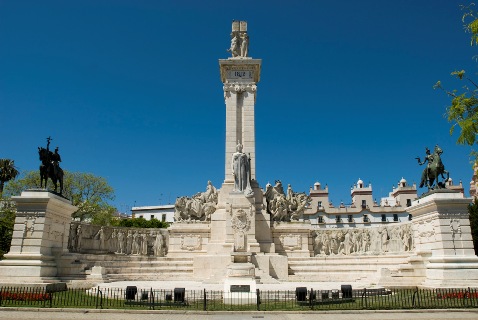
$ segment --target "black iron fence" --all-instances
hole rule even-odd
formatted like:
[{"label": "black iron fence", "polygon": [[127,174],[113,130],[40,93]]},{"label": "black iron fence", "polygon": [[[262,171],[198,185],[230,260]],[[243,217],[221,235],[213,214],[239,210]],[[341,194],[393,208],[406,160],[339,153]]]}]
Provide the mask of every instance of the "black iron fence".
[{"label": "black iron fence", "polygon": [[342,310],[373,309],[454,308],[478,308],[478,288],[457,289],[368,289],[352,290],[351,286],[344,286],[339,290],[324,290],[302,287],[297,288],[293,291],[274,291],[236,292],[226,293],[222,291],[206,290],[185,290],[185,288],[176,288],[172,290],[146,289],[139,289],[133,285],[124,289],[116,288],[69,289],[65,291],[49,292],[43,288],[34,288],[0,287],[0,306],[5,307],[85,308],[124,309],[176,309],[217,311],[224,310],[260,310],[264,311],[283,310]]}]

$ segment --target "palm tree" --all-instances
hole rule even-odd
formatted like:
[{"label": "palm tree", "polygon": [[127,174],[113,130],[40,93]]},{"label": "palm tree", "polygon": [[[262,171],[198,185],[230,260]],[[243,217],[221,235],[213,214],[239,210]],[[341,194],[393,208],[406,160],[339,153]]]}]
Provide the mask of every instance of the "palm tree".
[{"label": "palm tree", "polygon": [[19,173],[17,169],[16,169],[14,165],[14,161],[10,159],[0,159],[0,196],[3,192],[4,184],[9,181],[15,179],[16,177]]}]

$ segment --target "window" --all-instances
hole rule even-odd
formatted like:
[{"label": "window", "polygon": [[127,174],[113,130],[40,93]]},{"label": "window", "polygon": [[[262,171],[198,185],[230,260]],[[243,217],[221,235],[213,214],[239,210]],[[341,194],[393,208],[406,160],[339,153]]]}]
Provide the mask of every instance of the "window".
[{"label": "window", "polygon": [[150,218],[152,219],[150,220],[154,219],[154,215],[152,213]]},{"label": "window", "polygon": [[140,214],[138,218],[143,218],[142,214],[141,216]]},{"label": "window", "polygon": [[408,214],[408,220],[411,221],[412,219],[412,214]]},{"label": "window", "polygon": [[350,223],[354,221],[353,219],[353,215],[348,215],[348,222],[350,222]]},{"label": "window", "polygon": [[387,221],[386,216],[387,215],[383,214],[381,216],[381,220],[382,222],[386,222]]},{"label": "window", "polygon": [[398,214],[393,214],[393,221],[397,222],[398,220],[399,222]]},{"label": "window", "polygon": [[363,222],[366,223],[370,222],[370,221],[367,215],[363,215]]},{"label": "window", "polygon": [[367,204],[366,205],[366,200],[362,200],[362,206],[361,204],[362,208],[366,208]]},{"label": "window", "polygon": [[407,207],[411,206],[411,199],[407,199],[407,203],[406,201],[407,204]]},{"label": "window", "polygon": [[318,206],[317,204],[318,208],[320,208],[322,207],[322,201],[318,201]]},{"label": "window", "polygon": [[336,222],[339,223],[341,222],[341,216],[340,215],[336,215]]},{"label": "window", "polygon": [[162,214],[162,218],[161,221],[164,222],[166,221],[166,214]]},{"label": "window", "polygon": [[323,216],[318,216],[318,222],[319,224],[324,223]]}]

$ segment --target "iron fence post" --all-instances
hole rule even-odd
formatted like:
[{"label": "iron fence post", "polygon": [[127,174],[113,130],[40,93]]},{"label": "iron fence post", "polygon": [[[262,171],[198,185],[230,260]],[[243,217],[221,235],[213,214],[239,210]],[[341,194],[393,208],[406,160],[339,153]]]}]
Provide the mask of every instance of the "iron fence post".
[{"label": "iron fence post", "polygon": [[260,311],[261,298],[260,297],[260,290],[258,289],[256,289],[256,299],[257,307],[257,311]]},{"label": "iron fence post", "polygon": [[415,307],[415,299],[417,296],[418,306],[419,304],[419,299],[418,290],[419,290],[417,286],[413,294],[412,301],[412,307]]},{"label": "iron fence post", "polygon": [[312,302],[313,292],[313,288],[311,288],[309,294],[309,307],[313,310],[314,307]]},{"label": "iron fence post", "polygon": [[362,308],[367,308],[367,303],[366,288],[364,288],[361,299],[362,303]]},{"label": "iron fence post", "polygon": [[150,309],[155,310],[154,301],[154,293],[151,286],[150,291],[150,299],[149,297],[150,303]]}]

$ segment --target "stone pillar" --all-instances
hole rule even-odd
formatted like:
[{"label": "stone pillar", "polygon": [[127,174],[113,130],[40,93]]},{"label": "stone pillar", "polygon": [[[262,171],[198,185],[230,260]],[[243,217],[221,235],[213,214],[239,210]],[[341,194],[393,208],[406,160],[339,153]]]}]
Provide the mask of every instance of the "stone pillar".
[{"label": "stone pillar", "polygon": [[231,169],[231,161],[232,155],[236,150],[238,142],[244,146],[243,152],[251,156],[251,179],[256,180],[255,163],[255,133],[254,112],[257,84],[260,78],[261,59],[242,58],[232,58],[219,60],[221,76],[221,80],[223,83],[224,95],[226,107],[226,141],[225,164],[225,184],[229,183],[233,183],[233,179]]},{"label": "stone pillar", "polygon": [[71,216],[77,209],[70,201],[62,197],[43,190],[26,190],[19,196],[11,198],[16,202],[17,210],[10,252],[5,255],[6,260],[0,261],[0,280],[3,284],[8,283],[39,283],[56,281],[57,265],[54,257],[68,251],[67,246],[69,234],[69,228],[71,221]]},{"label": "stone pillar", "polygon": [[478,286],[478,258],[474,253],[467,207],[472,200],[464,198],[462,193],[437,190],[422,198],[414,201],[408,212],[412,214],[415,233],[415,239],[416,254],[423,257],[426,270],[426,279],[422,285],[426,287],[470,287]]}]

